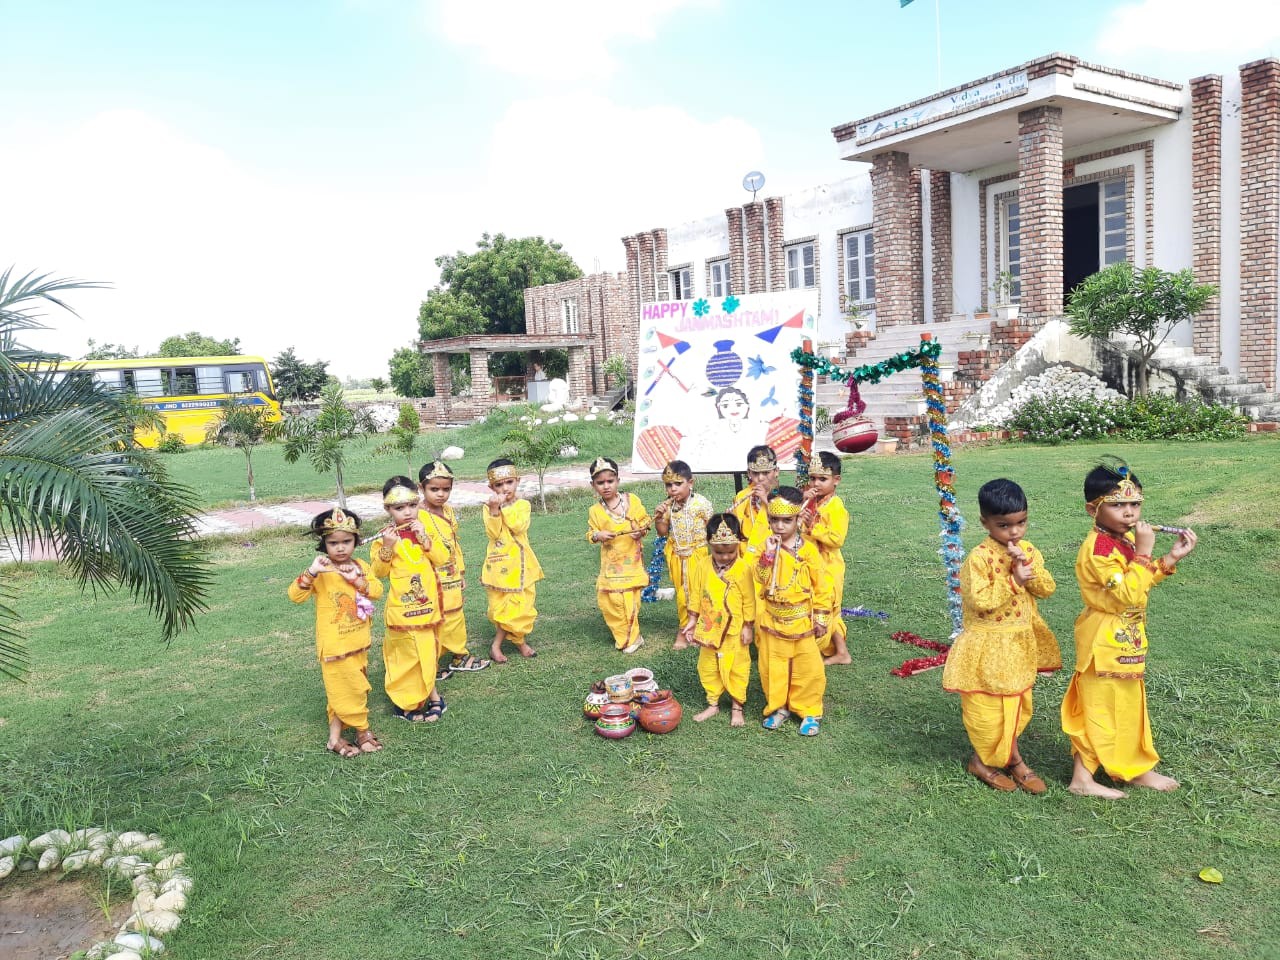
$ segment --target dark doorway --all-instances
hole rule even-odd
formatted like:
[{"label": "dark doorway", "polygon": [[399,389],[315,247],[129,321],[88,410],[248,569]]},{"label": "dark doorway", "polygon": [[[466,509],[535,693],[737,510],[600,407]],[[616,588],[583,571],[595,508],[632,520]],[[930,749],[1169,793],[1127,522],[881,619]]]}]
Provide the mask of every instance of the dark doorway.
[{"label": "dark doorway", "polygon": [[1099,184],[1091,183],[1065,189],[1063,196],[1063,285],[1064,301],[1069,302],[1071,291],[1086,278],[1099,270],[1099,222]]}]

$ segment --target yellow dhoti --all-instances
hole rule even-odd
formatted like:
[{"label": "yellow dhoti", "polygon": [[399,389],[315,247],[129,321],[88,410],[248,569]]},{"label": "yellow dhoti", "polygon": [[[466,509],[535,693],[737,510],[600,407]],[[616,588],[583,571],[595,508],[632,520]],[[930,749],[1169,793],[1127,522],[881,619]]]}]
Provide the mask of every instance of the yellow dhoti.
[{"label": "yellow dhoti", "polygon": [[598,590],[597,595],[599,608],[614,640],[616,649],[621,650],[629,646],[639,638],[640,632],[638,616],[642,587],[623,590]]},{"label": "yellow dhoti", "polygon": [[367,695],[371,689],[367,676],[368,648],[327,662],[321,661],[322,677],[327,699],[327,717],[330,722],[336,717],[347,727],[365,731],[368,727]]},{"label": "yellow dhoti", "polygon": [[762,685],[766,698],[765,717],[784,707],[803,717],[822,717],[826,682],[825,667],[815,638],[811,636],[789,639],[774,635],[768,637],[766,647],[760,651],[760,668]]},{"label": "yellow dhoti", "polygon": [[504,631],[509,641],[518,645],[523,642],[535,625],[538,614],[535,604],[536,598],[536,585],[531,585],[523,590],[509,591],[486,587],[488,619],[498,628]]},{"label": "yellow dhoti", "polygon": [[1073,751],[1092,775],[1100,765],[1113,780],[1127,781],[1153,769],[1160,760],[1154,746],[1146,704],[1145,683],[1142,678],[1099,677],[1091,664],[1086,671],[1074,673],[1061,706],[1061,726],[1071,741]]},{"label": "yellow dhoti", "polygon": [[717,705],[725,691],[738,704],[744,703],[750,674],[751,659],[749,649],[730,636],[721,649],[705,647],[700,650],[697,667],[700,680],[707,696],[708,705]]},{"label": "yellow dhoti", "polygon": [[467,645],[468,641],[464,611],[460,608],[454,611],[445,612],[443,620],[439,628],[439,642],[442,652],[464,657],[468,654]]},{"label": "yellow dhoti", "polygon": [[384,684],[387,694],[394,704],[402,710],[409,710],[420,706],[428,700],[434,687],[439,651],[439,639],[437,625],[409,628],[387,627],[383,643],[383,654],[386,667]]},{"label": "yellow dhoti", "polygon": [[960,693],[963,723],[975,752],[981,761],[989,767],[1004,768],[1010,763],[1014,743],[1028,725],[1033,712],[1032,691],[1028,689],[1021,694],[1005,696],[976,692]]}]

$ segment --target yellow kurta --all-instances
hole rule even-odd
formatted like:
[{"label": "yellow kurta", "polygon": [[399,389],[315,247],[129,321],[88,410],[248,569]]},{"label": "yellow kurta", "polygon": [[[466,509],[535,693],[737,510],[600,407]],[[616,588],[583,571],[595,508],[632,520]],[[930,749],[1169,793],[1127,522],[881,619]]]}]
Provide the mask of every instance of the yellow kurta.
[{"label": "yellow kurta", "polygon": [[844,637],[848,631],[841,615],[846,566],[842,550],[847,538],[850,520],[847,509],[838,495],[833,494],[816,505],[816,514],[805,536],[817,546],[823,565],[823,575],[831,585],[833,596],[833,605],[829,631],[819,645],[825,656],[836,652],[836,637]]},{"label": "yellow kurta", "polygon": [[1145,619],[1150,589],[1167,576],[1157,564],[1136,561],[1132,538],[1118,539],[1095,530],[1089,533],[1077,554],[1075,570],[1085,607],[1075,622],[1076,668],[1063,700],[1061,715],[1063,729],[1070,739],[1073,751],[1092,774],[1101,765],[1114,780],[1130,780],[1154,768],[1160,758],[1155,751],[1146,704],[1144,675],[1147,651]]},{"label": "yellow kurta", "polygon": [[715,511],[710,501],[700,494],[693,491],[683,505],[672,504],[667,514],[669,531],[664,549],[664,555],[674,588],[677,608],[677,623],[683,626],[688,617],[689,575],[694,556],[706,555],[706,524]]},{"label": "yellow kurta", "polygon": [[518,499],[501,509],[499,516],[492,516],[486,508],[482,514],[488,545],[482,573],[482,582],[486,589],[489,620],[505,632],[508,640],[519,645],[531,631],[537,618],[536,601],[536,583],[543,578],[543,571],[529,543],[528,532],[531,521],[531,506],[527,500]]},{"label": "yellow kurta", "polygon": [[426,549],[413,537],[401,536],[394,547],[390,561],[382,559],[382,540],[377,538],[371,545],[372,569],[375,576],[390,579],[383,619],[387,628],[383,643],[385,670],[384,685],[389,698],[403,711],[423,705],[434,689],[439,653],[439,628],[443,615],[443,602],[435,565],[442,565],[448,560],[448,550],[439,538],[431,537]]},{"label": "yellow kurta", "polygon": [[[754,567],[763,551],[764,544],[770,535],[766,506],[754,507],[751,498],[751,489],[749,486],[736,494],[731,511],[739,520],[744,541],[741,549],[750,566]],[[769,664],[768,650],[770,638],[757,631],[755,641],[757,668],[762,688],[768,688]],[[760,583],[756,582],[757,608],[761,594]]]},{"label": "yellow kurta", "polygon": [[651,521],[639,498],[629,493],[620,493],[625,508],[621,516],[610,512],[599,501],[589,508],[587,538],[590,543],[595,532],[602,531],[617,534],[614,538],[600,543],[600,569],[596,586],[598,605],[615,642],[615,647],[620,650],[633,644],[640,636],[638,617],[641,594],[649,582],[642,542],[629,535],[633,532],[647,530]]},{"label": "yellow kurta", "polygon": [[754,565],[754,575],[761,592],[756,612],[757,644],[766,641],[759,653],[761,679],[767,701],[764,712],[766,716],[784,707],[804,717],[822,717],[826,681],[825,670],[814,627],[814,615],[830,615],[833,595],[821,574],[822,562],[816,546],[803,540],[797,552],[779,548],[771,565],[763,552]]},{"label": "yellow kurta", "polygon": [[442,619],[439,629],[439,642],[443,650],[456,656],[468,656],[467,631],[463,605],[465,562],[459,535],[459,527],[455,510],[445,503],[442,517],[426,510],[419,511],[419,518],[430,537],[441,540],[448,551],[448,559],[435,569],[441,586],[442,606]]},{"label": "yellow kurta", "polygon": [[1026,539],[1019,543],[1032,568],[1032,578],[1022,587],[1012,577],[1013,560],[1004,546],[988,537],[970,552],[959,571],[963,608],[963,629],[948,653],[942,680],[943,689],[961,694],[962,719],[978,757],[988,766],[1007,767],[1016,739],[1029,723],[1033,708],[1031,690],[1038,672],[1051,672],[1062,667],[1056,639],[1037,611],[1037,598],[1049,598],[1057,587],[1038,550]]},{"label": "yellow kurta", "polygon": [[[371,688],[367,679],[368,651],[371,645],[371,619],[362,620],[357,616],[356,588],[336,571],[325,571],[316,576],[309,588],[303,588],[296,579],[289,584],[287,595],[293,603],[302,603],[314,597],[316,608],[316,643],[327,700],[328,720],[339,717],[344,725],[361,731],[368,728],[367,694]],[[368,598],[374,601],[383,595],[383,584],[373,576],[368,565],[356,559],[368,583]]]},{"label": "yellow kurta", "polygon": [[709,703],[715,705],[726,691],[737,704],[744,704],[750,675],[750,653],[741,642],[743,628],[755,621],[756,589],[749,562],[740,557],[723,573],[716,573],[712,557],[704,551],[691,561],[689,579],[691,608],[695,617],[694,636],[700,647],[697,669]]}]

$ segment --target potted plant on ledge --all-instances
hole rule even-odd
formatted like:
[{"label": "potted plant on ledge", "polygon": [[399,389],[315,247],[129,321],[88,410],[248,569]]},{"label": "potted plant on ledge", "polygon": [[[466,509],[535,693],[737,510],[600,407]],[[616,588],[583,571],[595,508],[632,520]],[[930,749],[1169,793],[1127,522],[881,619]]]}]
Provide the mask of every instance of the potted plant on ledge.
[{"label": "potted plant on ledge", "polygon": [[997,318],[1002,321],[1016,319],[1019,314],[1019,305],[1013,302],[1013,295],[1019,281],[1010,270],[1004,270],[997,275],[991,287],[994,297],[994,308]]}]

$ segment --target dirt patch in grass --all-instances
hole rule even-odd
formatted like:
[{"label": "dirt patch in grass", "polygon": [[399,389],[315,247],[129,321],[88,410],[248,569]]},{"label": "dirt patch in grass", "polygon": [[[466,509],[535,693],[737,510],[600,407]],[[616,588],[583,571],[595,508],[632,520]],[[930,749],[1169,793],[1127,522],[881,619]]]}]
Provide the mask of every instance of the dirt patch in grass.
[{"label": "dirt patch in grass", "polygon": [[[99,940],[110,939],[118,927],[99,905],[86,882],[47,876],[13,877],[0,888],[0,954],[9,960],[52,960],[69,956],[73,952],[86,949]],[[117,913],[127,910],[127,901],[113,906]]]}]

